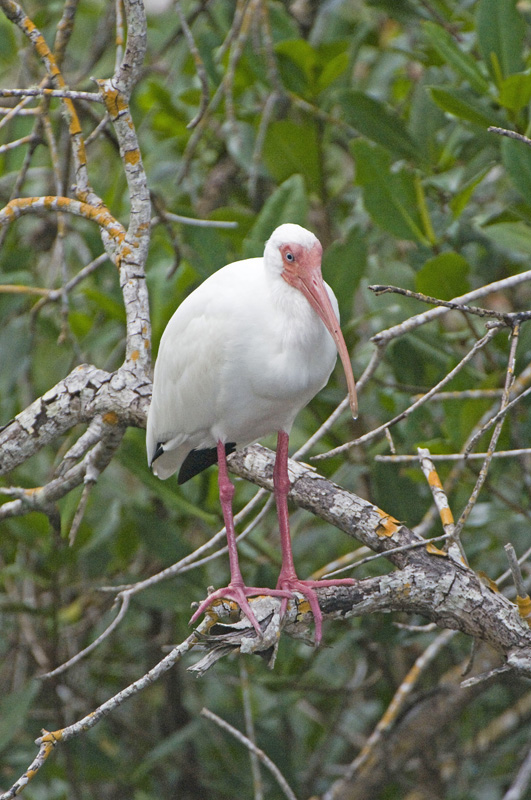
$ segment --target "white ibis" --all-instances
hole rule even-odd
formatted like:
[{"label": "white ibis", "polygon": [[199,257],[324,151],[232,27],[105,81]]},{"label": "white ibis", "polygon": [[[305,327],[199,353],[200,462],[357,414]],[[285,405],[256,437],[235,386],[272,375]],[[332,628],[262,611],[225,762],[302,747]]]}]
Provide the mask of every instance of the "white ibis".
[{"label": "white ibis", "polygon": [[[289,598],[297,591],[307,598],[314,616],[316,645],[321,640],[322,616],[315,591],[317,587],[353,583],[352,579],[326,580],[299,580],[295,571],[290,540],[287,498],[290,487],[288,472],[288,436],[297,413],[326,385],[339,353],[345,371],[352,414],[357,415],[356,389],[349,356],[339,325],[337,299],[321,275],[322,246],[314,234],[295,224],[284,224],[277,228],[265,245],[264,256],[231,263],[213,274],[180,304],[164,331],[155,367],[152,399],[147,421],[147,460],[156,475],[164,480],[178,471],[179,485],[217,461],[220,500],[225,524],[230,564],[230,584],[209,594],[190,619],[193,623],[215,599],[225,598],[235,601],[261,636],[261,629],[246,598],[253,595],[282,596],[281,617],[285,612]],[[228,476],[226,455],[275,431],[278,436],[273,478],[283,562],[276,589],[245,586],[239,567],[232,510],[234,488]]]}]

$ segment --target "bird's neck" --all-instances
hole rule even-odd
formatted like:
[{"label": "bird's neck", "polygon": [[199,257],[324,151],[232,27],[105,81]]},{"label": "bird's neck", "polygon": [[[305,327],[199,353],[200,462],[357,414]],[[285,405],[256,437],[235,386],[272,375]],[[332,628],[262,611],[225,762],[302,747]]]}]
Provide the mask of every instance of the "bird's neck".
[{"label": "bird's neck", "polygon": [[277,330],[282,330],[283,335],[293,346],[299,340],[307,345],[314,335],[318,337],[322,335],[323,324],[319,317],[301,292],[289,284],[280,274],[271,277],[269,285]]}]

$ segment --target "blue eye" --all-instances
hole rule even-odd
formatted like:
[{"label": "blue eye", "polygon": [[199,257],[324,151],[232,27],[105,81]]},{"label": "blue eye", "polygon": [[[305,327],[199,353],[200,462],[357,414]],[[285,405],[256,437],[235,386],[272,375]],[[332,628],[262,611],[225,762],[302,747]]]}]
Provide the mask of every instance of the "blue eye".
[{"label": "blue eye", "polygon": [[285,257],[287,261],[292,262],[295,260],[293,255],[292,253],[288,251],[285,256]]}]

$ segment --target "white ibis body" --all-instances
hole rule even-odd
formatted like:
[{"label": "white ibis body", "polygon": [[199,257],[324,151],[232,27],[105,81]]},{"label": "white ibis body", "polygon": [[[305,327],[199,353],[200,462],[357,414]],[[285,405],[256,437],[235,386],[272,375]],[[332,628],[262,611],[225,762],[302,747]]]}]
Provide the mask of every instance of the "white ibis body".
[{"label": "white ibis body", "polygon": [[[265,245],[264,256],[232,263],[217,271],[180,304],[163,333],[154,372],[153,393],[147,421],[147,459],[155,474],[164,480],[176,472],[180,484],[218,461],[220,499],[226,528],[231,574],[229,585],[210,594],[193,615],[192,622],[216,599],[225,598],[236,601],[260,635],[260,628],[246,597],[262,594],[282,597],[281,615],[294,591],[308,598],[316,622],[316,643],[320,642],[322,618],[314,588],[353,582],[349,579],[329,581],[303,581],[297,577],[292,558],[287,501],[290,486],[288,474],[288,436],[296,415],[327,382],[339,353],[345,371],[353,416],[357,414],[355,385],[346,345],[340,330],[336,297],[321,276],[322,245],[312,233],[295,224],[280,225]],[[232,509],[233,486],[228,477],[226,455],[275,431],[278,435],[274,480],[282,554],[282,565],[276,589],[245,586],[238,563]]]}]

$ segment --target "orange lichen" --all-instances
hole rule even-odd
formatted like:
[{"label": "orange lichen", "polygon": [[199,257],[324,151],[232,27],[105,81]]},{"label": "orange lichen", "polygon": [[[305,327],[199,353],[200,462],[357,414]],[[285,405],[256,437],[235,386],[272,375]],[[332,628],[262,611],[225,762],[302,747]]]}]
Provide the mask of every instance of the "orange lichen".
[{"label": "orange lichen", "polygon": [[127,151],[124,155],[124,159],[127,164],[134,165],[138,163],[140,159],[140,152],[137,147],[133,150]]},{"label": "orange lichen", "polygon": [[442,485],[436,470],[431,470],[428,476],[428,482],[430,486],[442,489]]},{"label": "orange lichen", "polygon": [[396,519],[379,508],[375,507],[376,512],[379,514],[382,520],[378,525],[376,529],[377,535],[383,537],[391,537],[398,531],[402,524]]},{"label": "orange lichen", "polygon": [[445,551],[436,547],[433,543],[429,542],[426,546],[426,548],[427,552],[433,555],[442,556],[442,557],[446,557],[449,555]]},{"label": "orange lichen", "polygon": [[105,413],[102,418],[104,423],[110,425],[115,425],[117,424],[119,420],[118,416],[114,411],[110,411],[110,412]]},{"label": "orange lichen", "polygon": [[63,735],[63,729],[56,730],[51,732],[44,729],[43,731],[43,735],[41,738],[41,743],[54,745],[62,739]]},{"label": "orange lichen", "polygon": [[311,607],[309,602],[306,598],[302,600],[297,600],[297,615],[302,616],[311,612]]},{"label": "orange lichen", "polygon": [[531,627],[531,598],[528,594],[524,597],[517,595],[516,600],[520,616],[526,621],[529,627]]},{"label": "orange lichen", "polygon": [[440,509],[440,516],[443,526],[449,525],[454,523],[453,515],[449,507],[444,508]]},{"label": "orange lichen", "polygon": [[488,586],[489,589],[497,594],[500,591],[497,585],[486,573],[482,571],[478,571],[478,575],[484,585]]},{"label": "orange lichen", "polygon": [[118,90],[105,88],[104,81],[97,81],[102,91],[105,106],[112,118],[116,118],[120,113],[127,109],[127,103],[125,99]]}]

